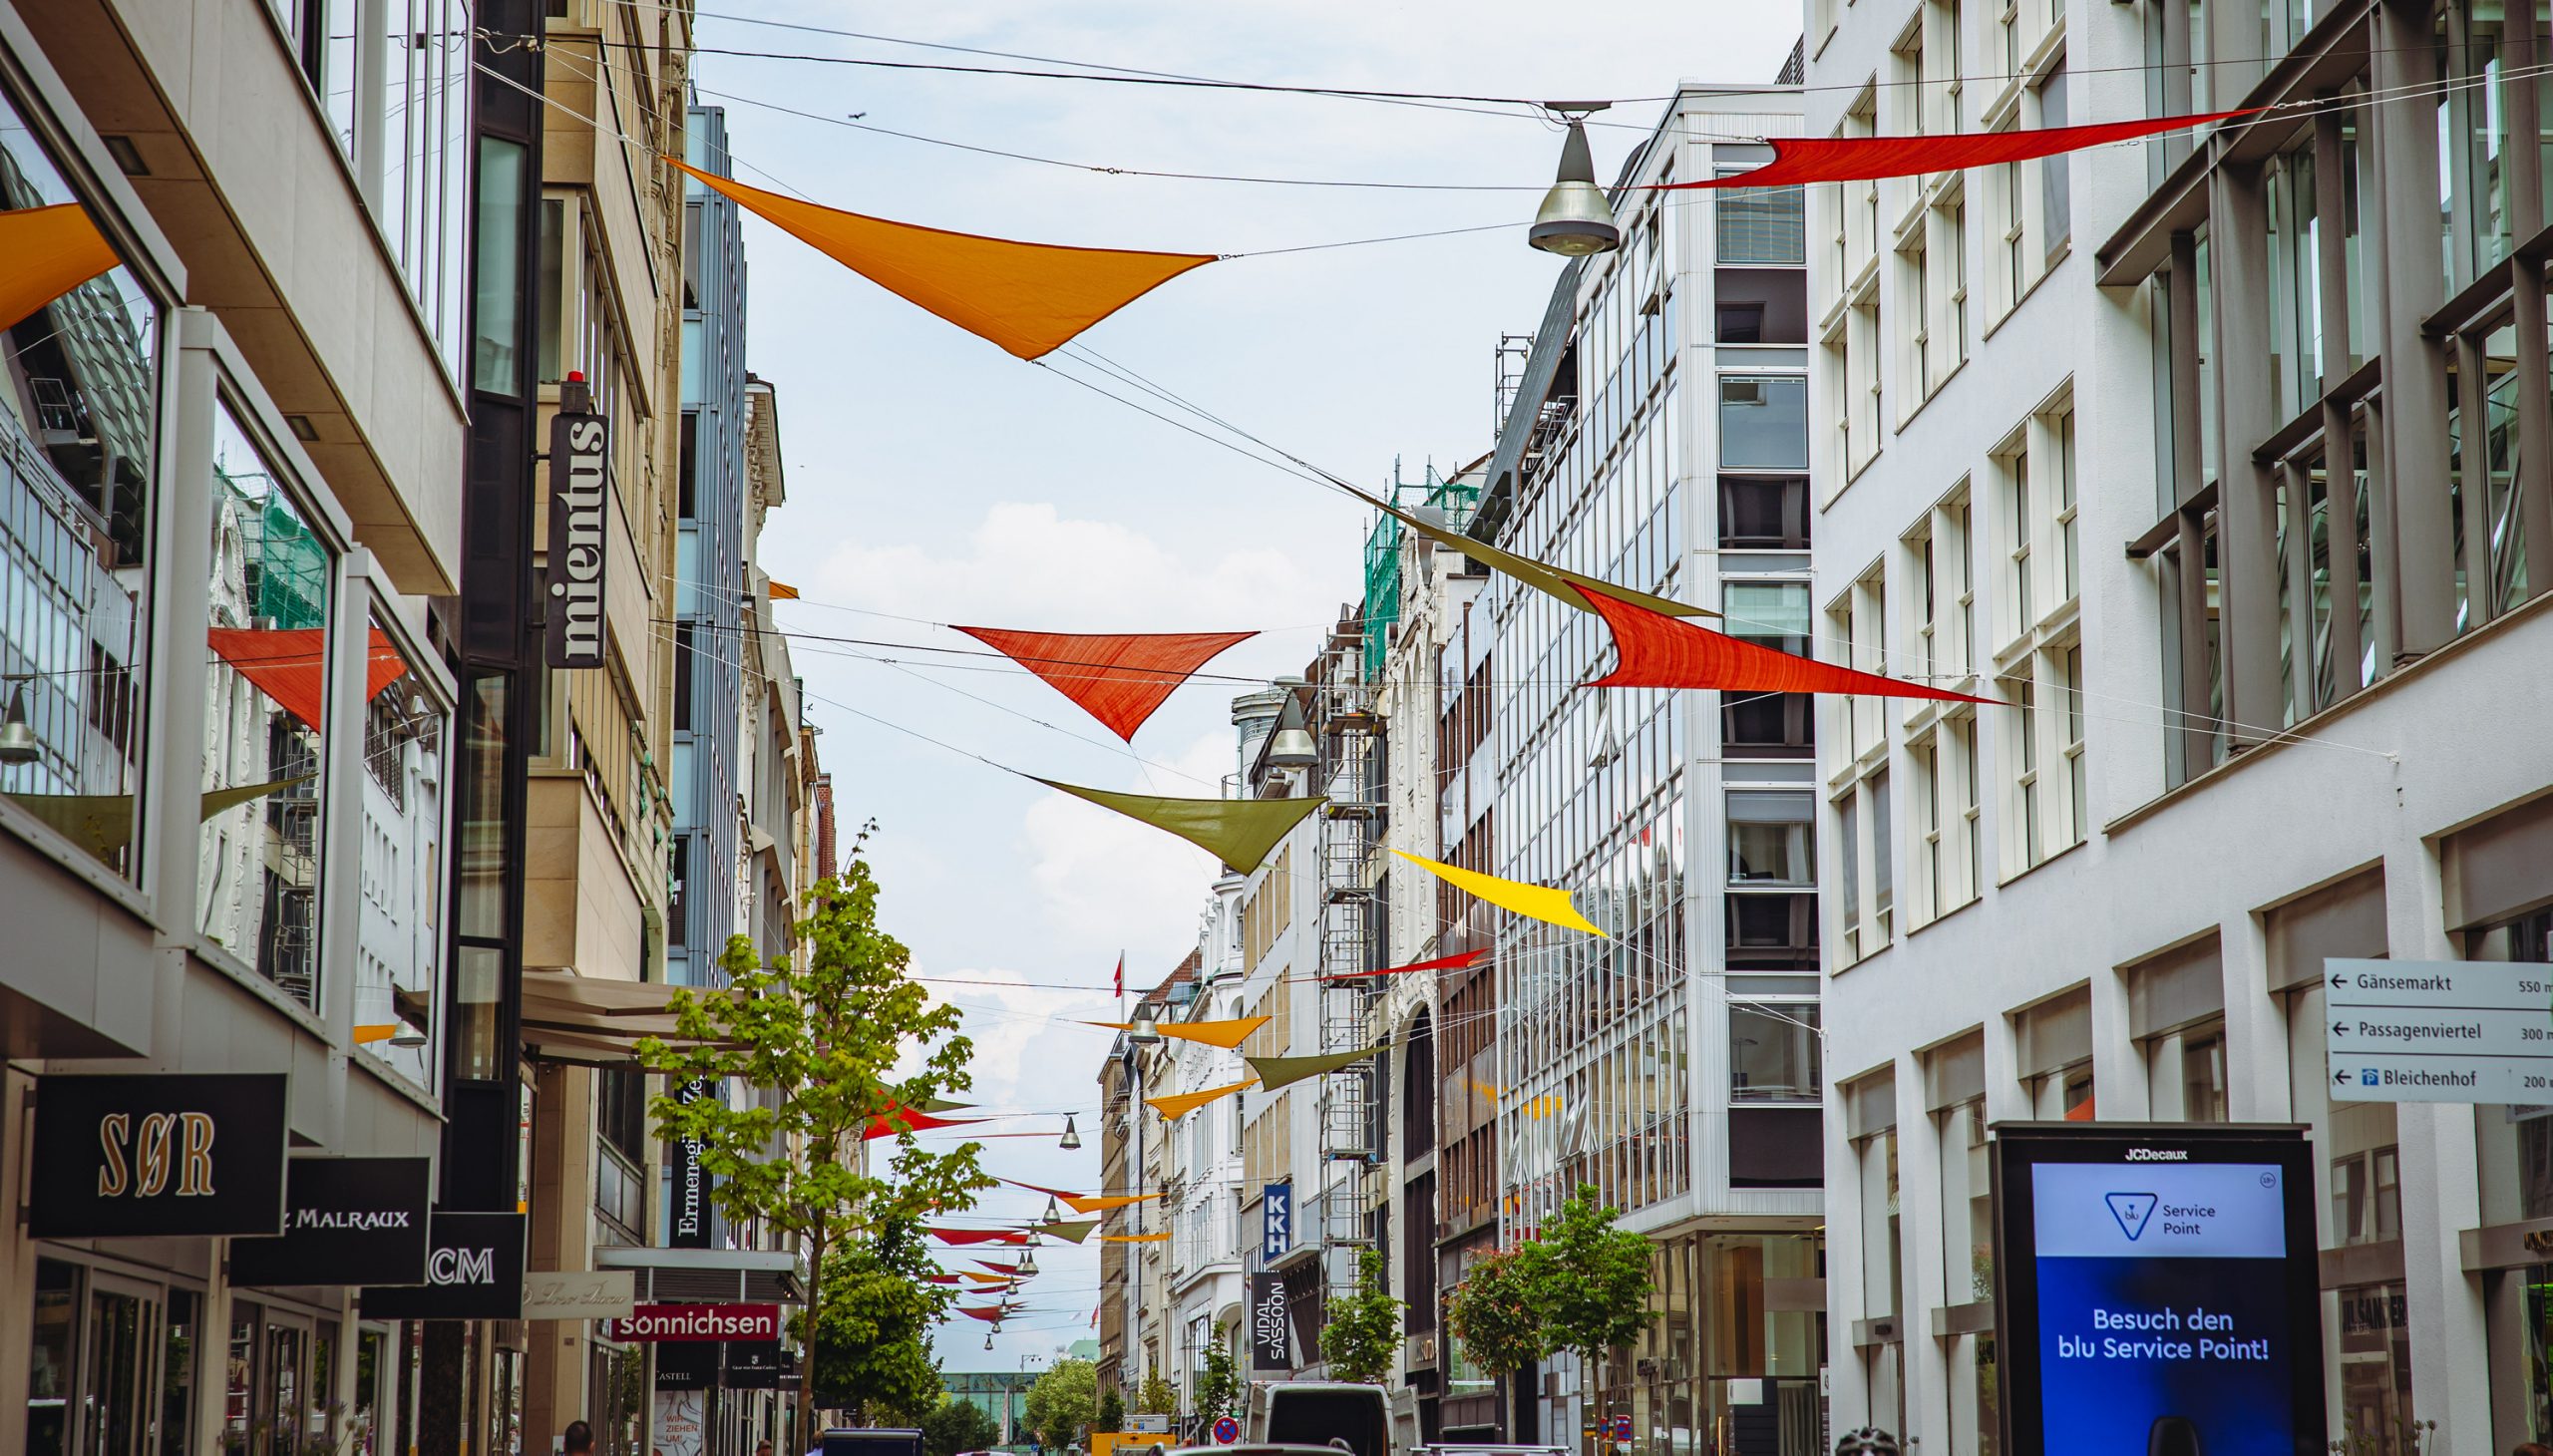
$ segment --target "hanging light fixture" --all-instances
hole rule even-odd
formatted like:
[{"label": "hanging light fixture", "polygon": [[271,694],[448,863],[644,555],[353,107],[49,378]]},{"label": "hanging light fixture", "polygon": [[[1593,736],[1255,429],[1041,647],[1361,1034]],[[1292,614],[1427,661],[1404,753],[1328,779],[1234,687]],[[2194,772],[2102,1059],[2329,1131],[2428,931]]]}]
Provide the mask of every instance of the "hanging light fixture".
[{"label": "hanging light fixture", "polygon": [[4,721],[0,719],[0,764],[21,764],[35,762],[42,757],[42,745],[27,718],[24,700],[24,679],[11,679],[11,688]]},{"label": "hanging light fixture", "polygon": [[1298,704],[1289,694],[1280,714],[1277,727],[1269,745],[1266,761],[1271,767],[1288,769],[1313,767],[1318,761],[1317,747],[1307,730]]},{"label": "hanging light fixture", "polygon": [[1605,108],[1603,103],[1551,103],[1547,110],[1568,117],[1568,129],[1556,181],[1545,196],[1529,232],[1529,242],[1535,248],[1565,256],[1578,257],[1619,249],[1622,237],[1604,190],[1597,185],[1592,156],[1584,129],[1585,114]]},{"label": "hanging light fixture", "polygon": [[1163,1040],[1153,1008],[1148,1003],[1139,1005],[1127,1033],[1129,1042],[1139,1046],[1149,1046],[1157,1044]]},{"label": "hanging light fixture", "polygon": [[985,1335],[984,1348],[989,1351],[994,1348],[994,1333],[989,1329]]},{"label": "hanging light fixture", "polygon": [[1034,1257],[1033,1246],[1024,1250],[1016,1267],[1017,1274],[1024,1276],[1035,1274],[1038,1271]]},{"label": "hanging light fixture", "polygon": [[[1051,1196],[1041,1222],[1048,1224],[1061,1222],[1061,1213],[1057,1200]],[[1077,1146],[1077,1138],[1074,1145]],[[1068,1132],[1067,1137],[1072,1135]]]},{"label": "hanging light fixture", "polygon": [[[1073,1117],[1068,1115],[1065,1127],[1059,1140],[1059,1149],[1066,1151],[1078,1150],[1082,1145]],[[1056,1217],[1054,1201],[1050,1197],[1048,1221],[1053,1222]]]}]

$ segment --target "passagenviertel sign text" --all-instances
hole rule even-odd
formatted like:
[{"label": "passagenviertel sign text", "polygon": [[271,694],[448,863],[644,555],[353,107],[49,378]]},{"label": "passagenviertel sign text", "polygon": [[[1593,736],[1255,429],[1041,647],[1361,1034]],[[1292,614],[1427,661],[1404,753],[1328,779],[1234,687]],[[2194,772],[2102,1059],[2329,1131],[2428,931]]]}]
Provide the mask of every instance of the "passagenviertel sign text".
[{"label": "passagenviertel sign text", "polygon": [[552,421],[549,457],[550,506],[547,546],[545,662],[555,669],[594,668],[603,664],[604,569],[609,499],[607,422],[590,411],[590,398],[580,381],[571,381],[562,391],[562,407]]},{"label": "passagenviertel sign text", "polygon": [[283,1229],[287,1086],[285,1073],[46,1076],[38,1083],[28,1233],[35,1238],[160,1237],[277,1235]]}]

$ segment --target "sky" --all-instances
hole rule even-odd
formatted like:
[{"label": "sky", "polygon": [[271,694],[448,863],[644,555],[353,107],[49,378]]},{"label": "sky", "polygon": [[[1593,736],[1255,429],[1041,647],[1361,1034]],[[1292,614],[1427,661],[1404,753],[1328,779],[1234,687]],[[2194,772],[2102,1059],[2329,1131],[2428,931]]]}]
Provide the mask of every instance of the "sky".
[{"label": "sky", "polygon": [[[804,594],[776,609],[805,686],[846,847],[867,820],[885,926],[912,948],[914,972],[961,1010],[974,1047],[972,1101],[1004,1115],[982,1157],[990,1173],[1082,1192],[1098,1187],[1097,1071],[1112,1034],[1070,1021],[1115,1014],[1109,976],[1122,952],[1130,991],[1158,984],[1194,945],[1216,868],[1203,851],[970,758],[1100,788],[1211,797],[1236,758],[1228,681],[1192,682],[1126,745],[1024,671],[873,644],[975,647],[938,623],[1075,631],[1259,630],[1211,669],[1254,678],[1303,670],[1325,625],[1358,594],[1369,511],[1174,429],[960,332],[749,217],[748,366],[775,386],[789,498],[760,545],[765,569]],[[1085,334],[1082,343],[1338,475],[1371,487],[1468,462],[1492,445],[1494,348],[1537,324],[1563,261],[1528,248],[1523,231],[1558,159],[1560,134],[1531,113],[882,69],[702,53],[692,70],[699,103],[723,107],[741,182],[899,220],[1032,240],[1226,254],[1509,222],[1503,230],[1225,260],[1176,279]],[[1758,85],[1773,79],[1799,32],[1798,8],[1724,3],[1285,0],[1213,7],[1163,0],[943,0],[921,7],[791,0],[704,0],[695,38],[702,48],[996,66],[1042,65],[746,22],[738,17],[1132,69],[1268,83],[1560,99],[1629,98],[1591,130],[1600,178],[1610,179],[1682,78]],[[1039,1251],[1040,1274],[988,1352],[981,1322],[953,1319],[936,1341],[944,1370],[1017,1369],[1095,1332],[1097,1242]],[[1099,167],[1331,180],[1473,183],[1502,190],[1437,191],[1266,185],[1124,177],[959,151],[836,125],[858,113],[862,125]],[[1032,1218],[1044,1198],[1008,1188],[984,1196],[983,1217]],[[1049,1138],[1077,1113],[1084,1147],[1065,1154]]]}]

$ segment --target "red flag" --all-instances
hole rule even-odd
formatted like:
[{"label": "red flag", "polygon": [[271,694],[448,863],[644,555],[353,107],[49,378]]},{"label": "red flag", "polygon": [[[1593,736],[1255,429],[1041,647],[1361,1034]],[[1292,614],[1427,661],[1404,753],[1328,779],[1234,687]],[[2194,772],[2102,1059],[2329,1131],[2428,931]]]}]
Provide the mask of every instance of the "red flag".
[{"label": "red flag", "polygon": [[1115,995],[1122,998],[1124,994],[1124,981],[1125,959],[1123,951],[1116,966],[1114,984]]},{"label": "red flag", "polygon": [[1581,686],[1695,688],[1738,691],[1865,694],[2001,705],[1998,700],[1981,698],[1827,663],[1751,643],[1573,583],[1613,632],[1618,661],[1614,672]]},{"label": "red flag", "polygon": [[1327,977],[1332,980],[1458,968],[1467,968],[1486,958],[1491,953],[1487,946],[1454,955],[1373,970],[1346,972]]},{"label": "red flag", "polygon": [[2267,110],[2254,109],[2066,127],[1952,134],[1845,138],[1768,138],[1776,161],[1741,174],[1651,185],[1658,190],[1747,187],[1886,179],[2019,162],[2206,125]]},{"label": "red flag", "polygon": [[974,637],[1010,657],[1054,687],[1126,741],[1193,672],[1222,651],[1257,634],[1253,631],[1180,634],[1084,634],[1009,630],[958,625],[952,628]]}]

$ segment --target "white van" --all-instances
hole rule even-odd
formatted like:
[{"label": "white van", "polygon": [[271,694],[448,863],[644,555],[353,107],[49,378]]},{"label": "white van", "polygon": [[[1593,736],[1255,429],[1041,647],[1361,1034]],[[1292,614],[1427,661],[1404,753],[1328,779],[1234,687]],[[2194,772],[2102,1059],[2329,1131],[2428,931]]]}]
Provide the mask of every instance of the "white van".
[{"label": "white van", "polygon": [[1419,1443],[1416,1398],[1412,1390],[1366,1384],[1306,1381],[1277,1383],[1253,1382],[1244,1418],[1244,1443],[1345,1448],[1353,1456],[1410,1456]]}]

